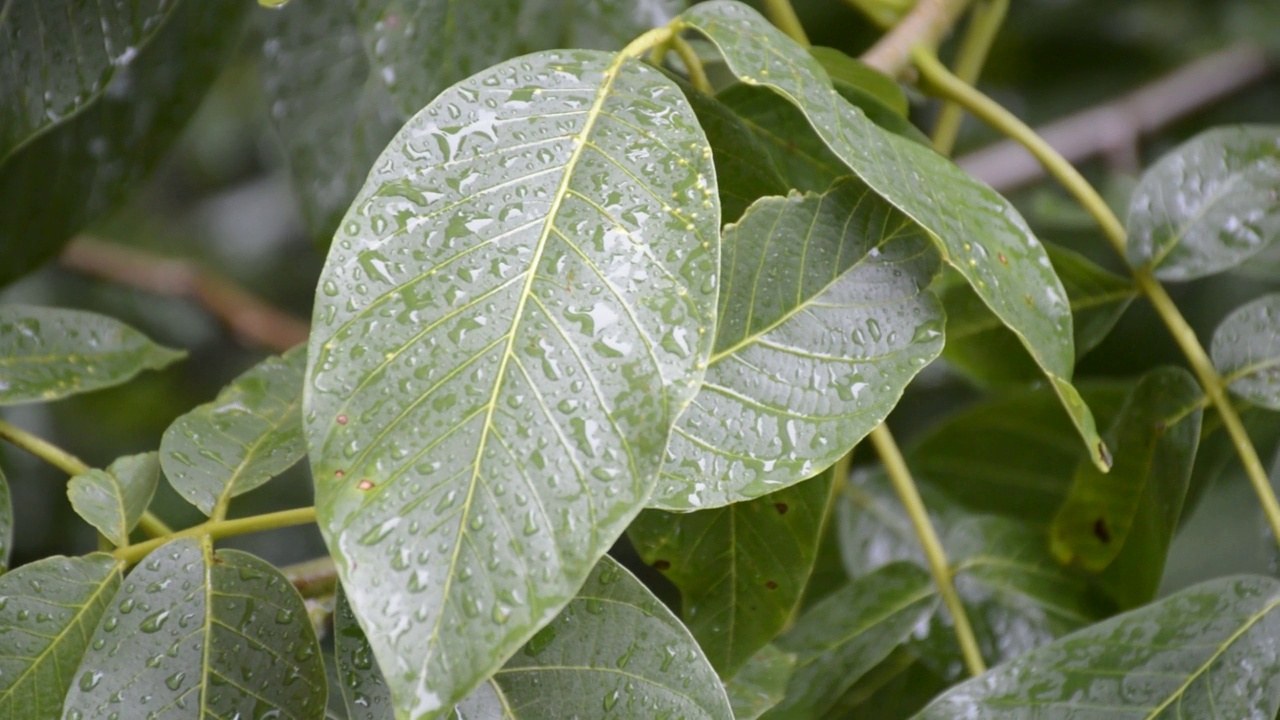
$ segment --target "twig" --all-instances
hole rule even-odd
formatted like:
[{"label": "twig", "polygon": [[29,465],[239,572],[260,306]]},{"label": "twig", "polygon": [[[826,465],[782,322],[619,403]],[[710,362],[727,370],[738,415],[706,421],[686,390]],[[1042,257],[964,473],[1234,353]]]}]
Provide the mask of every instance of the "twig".
[{"label": "twig", "polygon": [[792,5],[789,0],[765,0],[764,5],[765,11],[771,22],[796,42],[804,47],[808,47],[810,43],[801,23],[798,18]]},{"label": "twig", "polygon": [[911,66],[910,54],[913,47],[922,45],[934,50],[951,30],[960,15],[971,0],[920,0],[913,9],[888,33],[862,55],[861,60],[871,66],[892,77],[899,77]]},{"label": "twig", "polygon": [[[1252,42],[1242,42],[1194,61],[1130,93],[1065,117],[1039,128],[1034,131],[1069,162],[1075,164],[1100,154],[1136,157],[1136,145],[1143,135],[1153,132],[1186,115],[1234,93],[1266,77],[1273,68],[1263,50]],[[1044,177],[1043,166],[1015,140],[1008,139],[958,158],[957,163],[966,171],[1003,193]]]},{"label": "twig", "polygon": [[117,549],[113,554],[115,558],[132,564],[138,562],[155,549],[173,540],[186,537],[196,537],[207,536],[212,539],[216,539],[315,522],[316,512],[314,506],[294,509],[230,520],[211,520],[173,533],[166,536]]},{"label": "twig", "polygon": [[279,352],[285,351],[306,340],[309,332],[307,324],[274,307],[214,273],[201,269],[186,261],[159,257],[142,251],[83,236],[73,241],[64,251],[60,259],[61,265],[69,270],[112,281],[157,294],[188,298],[199,303],[235,333],[250,343]]},{"label": "twig", "polygon": [[[978,0],[972,12],[955,61],[955,75],[969,84],[976,84],[991,47],[1007,13],[1009,0]],[[939,114],[932,133],[932,140],[935,151],[945,156],[951,156],[964,114],[962,108],[957,103],[945,102]]]}]

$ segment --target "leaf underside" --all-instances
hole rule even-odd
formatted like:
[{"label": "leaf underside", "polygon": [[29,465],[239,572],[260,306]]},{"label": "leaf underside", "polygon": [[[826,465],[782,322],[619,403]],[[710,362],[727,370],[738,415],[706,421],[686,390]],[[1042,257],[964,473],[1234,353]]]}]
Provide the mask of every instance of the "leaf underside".
[{"label": "leaf underside", "polygon": [[1257,405],[1273,410],[1280,410],[1280,294],[1270,294],[1236,308],[1218,325],[1209,348],[1214,366],[1227,382],[1227,386],[1232,393]]}]

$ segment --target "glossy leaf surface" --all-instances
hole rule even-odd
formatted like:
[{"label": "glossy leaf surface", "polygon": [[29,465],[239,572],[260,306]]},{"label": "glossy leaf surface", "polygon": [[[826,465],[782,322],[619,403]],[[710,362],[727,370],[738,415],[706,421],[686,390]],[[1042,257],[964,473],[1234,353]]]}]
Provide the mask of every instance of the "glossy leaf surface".
[{"label": "glossy leaf surface", "polygon": [[829,471],[814,478],[757,499],[692,513],[676,514],[650,510],[640,514],[627,533],[644,561],[667,576],[681,590],[683,619],[721,677],[729,678],[786,626],[795,611],[814,563],[833,481]]},{"label": "glossy leaf surface", "polygon": [[779,649],[796,654],[797,661],[784,700],[761,717],[768,718],[819,718],[849,688],[909,637],[913,629],[931,615],[938,605],[938,598],[927,573],[912,563],[896,563],[854,581],[807,611],[777,643]]},{"label": "glossy leaf surface", "polygon": [[831,465],[888,415],[913,377],[942,350],[944,316],[935,298],[925,290],[939,266],[936,249],[912,222],[851,177],[823,193],[757,200],[739,222],[724,229],[718,323],[715,345],[701,390],[677,423],[653,506],[679,510],[717,506],[763,495],[807,478]]},{"label": "glossy leaf surface", "polygon": [[896,81],[881,72],[835,48],[816,46],[811,46],[808,53],[817,60],[834,84],[845,84],[856,88],[870,96],[887,109],[904,118],[909,114],[909,107],[906,95]]},{"label": "glossy leaf surface", "polygon": [[784,698],[788,682],[795,668],[796,658],[793,654],[779,650],[775,645],[766,645],[758,652],[724,685],[736,720],[754,720],[779,703]]},{"label": "glossy leaf surface", "polygon": [[[1041,374],[1016,337],[998,319],[967,284],[958,281],[948,284],[939,294],[947,314],[945,358],[969,376],[986,383],[1023,383],[1038,380]],[[1077,358],[1081,357],[1105,338],[1137,295],[1133,283],[1098,266],[1076,252],[1049,244],[1046,250],[1065,289],[1074,319],[1073,325]]]},{"label": "glossy leaf surface", "polygon": [[1218,579],[1187,589],[1155,604],[1099,623],[998,667],[947,692],[916,717],[922,720],[980,717],[993,720],[1028,718],[1050,720],[1082,717],[1085,708],[1090,718],[1272,718],[1280,707],[1280,662],[1274,641],[1280,630],[1280,585],[1274,579],[1246,576]]},{"label": "glossy leaf surface", "polygon": [[1227,382],[1227,386],[1232,393],[1253,403],[1274,410],[1280,410],[1280,294],[1270,294],[1239,307],[1229,314],[1219,325],[1213,335],[1210,351],[1214,366]]},{"label": "glossy leaf surface", "polygon": [[124,383],[143,370],[163,368],[186,354],[158,346],[136,330],[109,317],[82,311],[15,305],[0,306],[0,405],[48,401]]},{"label": "glossy leaf surface", "polygon": [[1078,466],[1068,496],[1056,515],[1051,531],[1052,550],[1062,564],[1077,564],[1095,573],[1118,562],[1111,585],[1126,609],[1151,600],[1158,589],[1170,541],[1177,526],[1200,439],[1203,393],[1194,377],[1183,368],[1166,367],[1151,371],[1140,380],[1109,433],[1110,444],[1117,450],[1117,461],[1111,472],[1104,475],[1088,464]]},{"label": "glossy leaf surface", "polygon": [[714,332],[719,213],[709,147],[677,86],[652,68],[594,51],[546,52],[501,64],[449,90],[408,123],[383,155],[333,244],[317,297],[304,411],[316,484],[319,519],[354,609],[388,675],[399,711],[416,716],[441,711],[459,701],[560,610],[650,495],[672,424],[697,387]]},{"label": "glossy leaf surface", "polygon": [[0,469],[0,575],[9,568],[14,538],[14,520],[11,497],[8,484],[3,471]]},{"label": "glossy leaf surface", "polygon": [[68,485],[68,495],[75,511],[115,545],[119,546],[127,544],[129,532],[133,529],[149,505],[159,481],[160,465],[155,452],[117,458],[106,470],[94,469],[71,478]]},{"label": "glossy leaf surface", "polygon": [[224,508],[231,498],[256,488],[295,464],[306,451],[300,414],[307,348],[299,346],[278,357],[268,358],[237,378],[220,392],[216,399],[181,416],[165,431],[161,442],[160,461],[169,481],[180,494],[207,515]]},{"label": "glossy leaf surface", "polygon": [[323,713],[327,697],[322,656],[305,607],[297,592],[273,566],[253,556],[234,550],[210,551],[208,540],[178,539],[158,548],[130,573],[102,617],[76,673],[64,707],[68,717],[107,718],[125,708],[139,715],[155,713],[154,717],[262,717],[274,713],[282,717],[313,717]]},{"label": "glossy leaf surface", "polygon": [[1275,201],[1280,189],[1280,126],[1237,126],[1209,129],[1169,153],[1147,170],[1132,196],[1127,220],[1129,262],[1135,267],[1152,267],[1157,277],[1167,280],[1189,280],[1234,268],[1280,238],[1280,205]]},{"label": "glossy leaf surface", "polygon": [[882,131],[832,89],[826,74],[814,59],[751,8],[731,0],[716,0],[698,5],[680,16],[685,25],[706,35],[718,47],[732,73],[744,83],[772,89],[802,111],[817,134],[836,156],[873,190],[925,229],[942,249],[943,259],[962,273],[982,299],[1021,340],[1057,392],[1097,465],[1104,468],[1110,464],[1089,410],[1070,382],[1074,361],[1072,321],[1066,295],[1041,244],[1009,202],[931,150],[909,140]]},{"label": "glossy leaf surface", "polygon": [[[72,104],[70,112],[13,151],[0,154],[0,246],[4,253],[0,268],[0,285],[6,284],[53,258],[67,241],[88,222],[117,207],[163,158],[238,45],[243,21],[253,9],[253,3],[213,3],[196,0],[144,1],[106,5],[77,0],[63,3],[25,3],[0,25],[7,59],[20,57],[26,75],[42,73],[41,60],[61,68],[91,57],[84,76],[48,78],[41,92],[52,92],[60,109]],[[139,37],[140,45],[97,45],[90,38],[103,36],[100,12],[113,19],[106,35]],[[106,75],[95,70],[104,55],[117,60]],[[0,96],[10,98],[20,90],[0,81]],[[83,94],[81,105],[74,107],[76,94]],[[67,35],[67,24],[75,27],[75,34]],[[38,57],[36,68],[24,64]],[[96,86],[86,95],[80,88]]]},{"label": "glossy leaf surface", "polygon": [[338,592],[333,619],[335,656],[341,691],[350,720],[392,720],[394,714],[390,691],[366,636],[359,625],[343,592]]},{"label": "glossy leaf surface", "polygon": [[7,720],[38,720],[55,719],[62,716],[62,698],[74,680],[74,670],[88,647],[92,631],[120,584],[121,565],[108,555],[97,553],[79,558],[51,557],[20,567],[0,577],[0,680],[0,718]]}]

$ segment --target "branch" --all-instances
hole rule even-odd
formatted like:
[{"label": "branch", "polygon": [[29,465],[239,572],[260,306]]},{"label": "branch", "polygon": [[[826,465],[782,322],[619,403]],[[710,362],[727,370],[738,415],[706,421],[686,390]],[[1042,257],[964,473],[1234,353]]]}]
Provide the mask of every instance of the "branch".
[{"label": "branch", "polygon": [[308,325],[240,288],[225,278],[183,260],[158,257],[149,253],[88,237],[82,236],[73,241],[64,251],[59,264],[72,271],[122,284],[152,293],[191,299],[202,305],[233,332],[248,342],[278,352],[283,352],[306,340],[309,334]]},{"label": "branch", "polygon": [[860,57],[863,62],[891,77],[900,77],[911,65],[910,53],[913,47],[922,45],[934,50],[949,33],[961,14],[969,4],[970,0],[919,0],[914,7],[890,32],[886,34],[871,48]]},{"label": "branch", "polygon": [[[1132,158],[1140,138],[1266,77],[1273,68],[1262,49],[1253,43],[1243,42],[1192,62],[1128,94],[1055,121],[1034,131],[1069,162],[1075,164],[1100,154]],[[1005,140],[959,158],[956,162],[965,170],[1003,193],[1040,179],[1044,174],[1043,166],[1015,140]]]}]

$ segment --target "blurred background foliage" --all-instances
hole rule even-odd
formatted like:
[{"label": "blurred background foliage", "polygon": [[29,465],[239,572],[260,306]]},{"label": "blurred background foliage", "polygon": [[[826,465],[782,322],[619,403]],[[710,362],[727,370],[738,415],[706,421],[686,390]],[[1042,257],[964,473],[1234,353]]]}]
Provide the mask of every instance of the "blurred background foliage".
[{"label": "blurred background foliage", "polygon": [[[327,140],[306,135],[313,122],[274,126],[260,68],[282,12],[296,12],[315,0],[297,0],[281,11],[254,6],[234,55],[171,150],[123,206],[85,228],[87,234],[215,271],[294,316],[306,318],[328,238],[308,230],[303,206],[286,162],[285,146],[311,143],[323,154]],[[979,86],[1033,125],[1109,100],[1212,52],[1243,42],[1255,42],[1280,58],[1280,8],[1271,0],[1021,0],[1013,3]],[[190,359],[120,387],[45,405],[7,408],[5,419],[53,440],[95,467],[121,455],[154,449],[173,418],[214,397],[220,388],[267,352],[237,337],[194,301],[162,297],[115,283],[91,279],[52,263],[2,290],[0,301],[89,309],[125,320],[163,344],[188,350]],[[1196,509],[1185,518],[1167,567],[1163,592],[1233,572],[1277,573],[1272,542],[1233,454],[1210,443],[1202,447],[1196,474],[1210,480]],[[95,534],[75,517],[65,496],[65,477],[19,451],[0,445],[0,460],[10,477],[18,525],[14,565],[56,553],[82,553],[94,548]],[[1272,72],[1261,80],[1144,138],[1133,157],[1091,160],[1081,168],[1120,208],[1141,167],[1205,127],[1227,123],[1280,122],[1280,73]],[[1081,363],[1076,379],[1130,377],[1163,363],[1181,364],[1181,356],[1155,315],[1139,301],[1131,306],[1110,336]],[[1225,313],[1260,294],[1280,289],[1280,255],[1258,258],[1243,269],[1169,288],[1205,343]],[[1118,271],[1121,267],[1091,223],[1051,184],[1041,181],[1011,194],[1042,238],[1071,247]],[[986,393],[939,361],[918,378],[890,420],[906,445],[936,422]],[[878,36],[877,28],[840,0],[796,0],[796,8],[814,43],[836,47],[856,56]],[[281,565],[324,553],[315,528],[297,528],[227,541]],[[310,486],[304,465],[234,503],[232,515],[245,515],[310,504]],[[1273,468],[1280,423],[1264,413],[1250,415],[1262,458]],[[177,526],[203,518],[162,483],[156,511]],[[990,130],[966,118],[957,149],[957,156],[1000,139]],[[928,129],[937,107],[915,96],[912,118]]]}]

